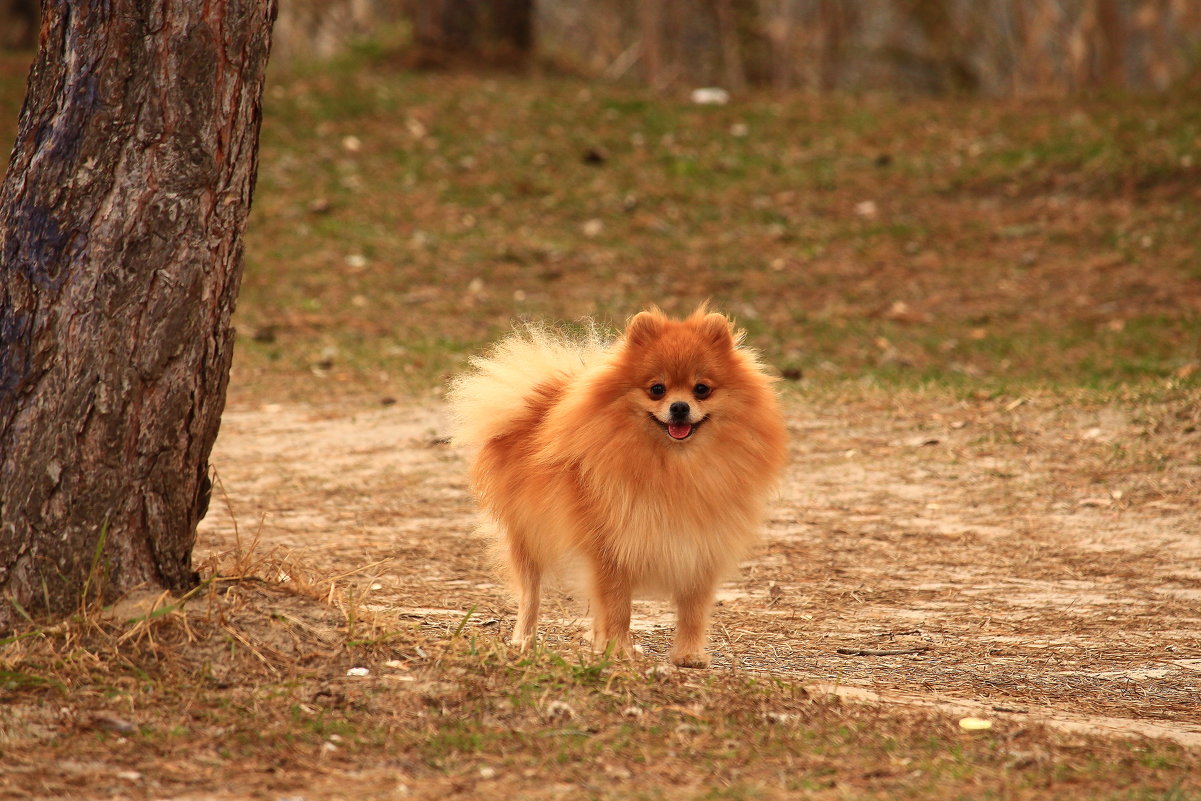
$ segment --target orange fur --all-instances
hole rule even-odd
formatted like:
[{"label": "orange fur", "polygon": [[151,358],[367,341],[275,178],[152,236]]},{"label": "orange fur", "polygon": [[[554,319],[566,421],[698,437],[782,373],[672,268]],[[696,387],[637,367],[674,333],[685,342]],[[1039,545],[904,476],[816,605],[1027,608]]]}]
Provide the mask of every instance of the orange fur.
[{"label": "orange fur", "polygon": [[[718,584],[757,536],[768,495],[782,471],[786,456],[786,434],[770,379],[753,353],[742,347],[727,318],[702,307],[684,320],[674,320],[653,309],[634,316],[619,340],[606,347],[593,335],[577,343],[535,328],[504,341],[453,384],[449,398],[458,422],[455,441],[478,449],[471,467],[472,486],[485,512],[494,520],[501,535],[501,552],[517,590],[519,611],[512,641],[523,646],[535,636],[541,582],[545,572],[574,563],[584,566],[589,580],[595,646],[629,654],[631,597],[644,594],[667,595],[677,606],[678,626],[670,657],[677,665],[708,665],[705,647],[708,618]],[[687,403],[687,421],[673,421],[672,409],[681,414]],[[694,392],[699,383],[711,388],[709,394]]]}]

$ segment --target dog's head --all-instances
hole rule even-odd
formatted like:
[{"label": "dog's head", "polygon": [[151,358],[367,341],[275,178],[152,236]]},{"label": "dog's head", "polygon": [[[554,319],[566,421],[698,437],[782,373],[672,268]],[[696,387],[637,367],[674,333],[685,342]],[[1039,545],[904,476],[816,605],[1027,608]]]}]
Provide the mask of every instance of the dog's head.
[{"label": "dog's head", "polygon": [[627,386],[627,396],[648,429],[672,442],[686,442],[699,434],[711,419],[729,414],[740,372],[735,354],[738,339],[728,318],[718,313],[710,313],[703,305],[688,317],[680,320],[669,318],[656,308],[636,314],[627,325],[619,368]]}]

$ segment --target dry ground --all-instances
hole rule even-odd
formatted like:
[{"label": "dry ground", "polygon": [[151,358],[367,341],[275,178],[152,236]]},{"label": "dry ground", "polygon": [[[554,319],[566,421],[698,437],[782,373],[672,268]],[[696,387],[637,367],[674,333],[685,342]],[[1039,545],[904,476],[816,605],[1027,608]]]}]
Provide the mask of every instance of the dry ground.
[{"label": "dry ground", "polygon": [[[1183,393],[1167,400],[1092,402],[1050,396],[958,401],[945,395],[871,391],[854,398],[791,396],[792,466],[772,510],[764,545],[724,589],[714,620],[715,671],[763,672],[833,689],[850,698],[961,706],[1012,728],[1031,720],[1084,730],[1165,737],[1201,750],[1201,507],[1197,394]],[[358,411],[272,406],[238,408],[227,414],[215,458],[229,506],[208,517],[197,553],[230,548],[235,519],[243,534],[259,526],[262,544],[280,547],[326,576],[357,571],[360,603],[390,619],[415,620],[432,627],[454,627],[473,609],[468,625],[482,638],[500,638],[512,624],[513,608],[473,533],[474,515],[465,482],[463,454],[445,444],[442,410],[434,405]],[[581,603],[561,593],[546,613],[549,648],[576,651],[587,615]],[[640,603],[635,614],[648,660],[662,660],[672,621],[663,605]]]}]

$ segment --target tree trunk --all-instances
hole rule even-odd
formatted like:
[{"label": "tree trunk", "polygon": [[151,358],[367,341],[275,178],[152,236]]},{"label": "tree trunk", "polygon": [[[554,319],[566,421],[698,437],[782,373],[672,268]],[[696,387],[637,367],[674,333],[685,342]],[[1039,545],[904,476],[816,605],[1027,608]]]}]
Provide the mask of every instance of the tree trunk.
[{"label": "tree trunk", "polygon": [[493,28],[497,42],[504,48],[509,49],[515,58],[524,59],[535,50],[535,12],[533,0],[496,0],[493,13]]},{"label": "tree trunk", "polygon": [[0,629],[9,629],[23,610],[64,614],[95,597],[109,598],[138,585],[181,590],[196,583],[190,553],[209,498],[208,462],[224,403],[233,343],[232,315],[242,271],[242,236],[254,186],[263,81],[276,0],[111,0],[103,4],[46,0],[39,52],[31,71],[14,150],[0,194]]},{"label": "tree trunk", "polygon": [[774,89],[782,91],[791,87],[797,61],[795,53],[799,37],[795,18],[786,0],[774,0],[769,4],[764,2],[766,19],[765,30],[770,46],[771,82]]},{"label": "tree trunk", "polygon": [[723,81],[728,89],[735,92],[740,92],[746,88],[747,81],[743,61],[738,20],[731,0],[715,0],[715,8],[720,45]]},{"label": "tree trunk", "polygon": [[653,89],[661,88],[661,55],[662,51],[661,22],[661,0],[645,0],[638,4],[640,39],[644,81]]},{"label": "tree trunk", "polygon": [[422,0],[411,7],[416,43],[415,61],[419,66],[432,67],[492,65],[497,67],[522,69],[527,67],[535,48],[535,0]]},{"label": "tree trunk", "polygon": [[846,56],[846,46],[849,34],[856,21],[856,11],[838,0],[820,0],[818,13],[822,39],[818,83],[822,92],[830,93],[839,87]]},{"label": "tree trunk", "polygon": [[1107,87],[1120,87],[1125,85],[1127,40],[1126,27],[1116,0],[1097,0],[1096,11],[1101,42],[1100,47],[1099,83]]},{"label": "tree trunk", "polygon": [[425,51],[440,51],[444,48],[442,24],[442,0],[419,0],[410,8],[415,44],[418,50]]}]

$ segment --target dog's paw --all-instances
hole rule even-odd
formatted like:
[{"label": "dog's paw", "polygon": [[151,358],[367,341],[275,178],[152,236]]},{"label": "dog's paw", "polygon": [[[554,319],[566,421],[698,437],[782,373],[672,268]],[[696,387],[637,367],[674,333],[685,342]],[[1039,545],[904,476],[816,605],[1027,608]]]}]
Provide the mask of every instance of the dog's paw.
[{"label": "dog's paw", "polygon": [[608,639],[594,635],[591,641],[592,650],[597,654],[620,660],[632,660],[637,657],[642,656],[643,650],[639,644],[634,643],[628,634]]},{"label": "dog's paw", "polygon": [[670,660],[673,665],[684,668],[708,668],[711,663],[711,657],[707,654],[703,652],[695,653],[671,653]]},{"label": "dog's paw", "polygon": [[597,652],[613,659],[627,661],[632,661],[643,655],[643,651],[642,647],[631,642],[621,643],[614,642],[608,644]]}]

